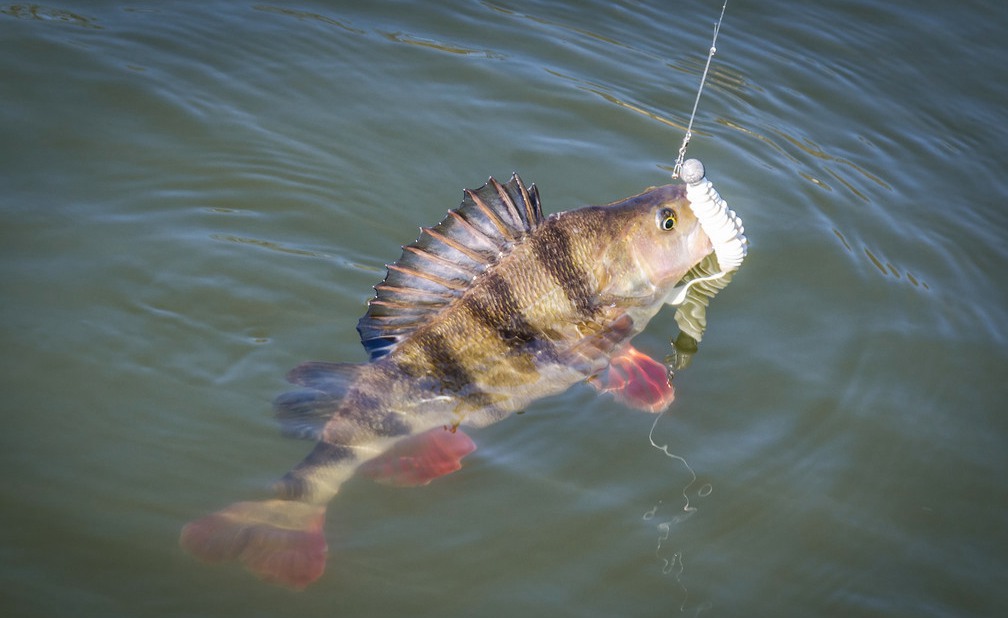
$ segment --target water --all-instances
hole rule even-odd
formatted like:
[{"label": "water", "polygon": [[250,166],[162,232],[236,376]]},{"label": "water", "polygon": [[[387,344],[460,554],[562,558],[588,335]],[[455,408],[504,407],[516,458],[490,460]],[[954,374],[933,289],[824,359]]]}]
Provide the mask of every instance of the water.
[{"label": "water", "polygon": [[[304,359],[364,360],[353,326],[388,260],[472,187],[515,170],[540,187],[547,212],[618,199],[664,181],[676,154],[720,5],[710,2],[444,2],[429,6],[394,3],[119,3],[66,2],[0,6],[0,203],[3,393],[0,603],[8,616],[539,615],[991,616],[1008,605],[1006,316],[1005,179],[1008,14],[995,2],[730,3],[690,149],[746,225],[752,244],[747,264],[710,308],[711,326],[691,367],[677,375],[678,400],[654,428],[653,440],[688,463],[668,457],[648,442],[653,419],[578,388],[473,435],[479,446],[463,470],[419,490],[397,490],[355,479],[329,509],[330,564],[324,578],[301,594],[270,587],[236,568],[203,566],[177,548],[183,523],[235,500],[255,498],[310,447],[278,436],[268,409],[286,370]],[[676,329],[669,312],[654,321],[637,346],[660,356]]]}]

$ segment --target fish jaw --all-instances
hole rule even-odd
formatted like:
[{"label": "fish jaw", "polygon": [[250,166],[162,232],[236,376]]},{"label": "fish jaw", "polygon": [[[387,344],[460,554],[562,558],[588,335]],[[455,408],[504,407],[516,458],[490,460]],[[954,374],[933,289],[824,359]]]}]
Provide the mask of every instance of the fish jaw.
[{"label": "fish jaw", "polygon": [[674,286],[696,265],[715,251],[710,238],[697,221],[693,218],[689,231],[685,232],[680,239],[673,243],[656,244],[654,253],[644,263],[644,268],[649,271],[650,276],[657,287],[670,293],[674,290]]},{"label": "fish jaw", "polygon": [[654,305],[654,312],[674,293],[675,287],[688,271],[713,251],[713,245],[691,209],[683,185],[667,185],[649,189],[638,195],[604,207],[612,213],[614,240],[599,263],[606,271],[602,276],[608,283],[606,292],[616,297],[636,300],[633,305]]}]

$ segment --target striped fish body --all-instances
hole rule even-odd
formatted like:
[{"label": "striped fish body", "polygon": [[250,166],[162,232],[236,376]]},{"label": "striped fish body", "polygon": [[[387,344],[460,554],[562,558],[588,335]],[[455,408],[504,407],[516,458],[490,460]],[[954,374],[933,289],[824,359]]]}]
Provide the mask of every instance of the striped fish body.
[{"label": "striped fish body", "polygon": [[295,587],[305,586],[323,573],[326,549],[322,527],[325,505],[359,467],[377,478],[400,484],[418,484],[458,468],[461,457],[475,448],[458,427],[486,425],[584,380],[594,382],[615,364],[665,369],[633,349],[628,343],[672,296],[685,274],[712,251],[712,245],[691,211],[682,185],[665,185],[605,206],[591,206],[543,217],[536,188],[514,176],[504,185],[492,179],[478,190],[467,190],[461,206],[406,247],[381,284],[357,328],[371,359],[365,364],[310,362],[293,369],[288,378],[302,389],[280,396],[274,406],[286,433],[318,440],[315,449],[277,485],[278,500],[240,503],[189,524],[182,533],[182,545],[210,562],[236,558],[261,577]]}]

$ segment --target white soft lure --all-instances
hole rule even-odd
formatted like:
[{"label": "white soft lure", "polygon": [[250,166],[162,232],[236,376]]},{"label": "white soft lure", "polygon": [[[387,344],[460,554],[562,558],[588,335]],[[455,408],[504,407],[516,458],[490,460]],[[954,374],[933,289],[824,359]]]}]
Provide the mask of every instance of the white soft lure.
[{"label": "white soft lure", "polygon": [[673,305],[681,305],[686,299],[687,294],[694,285],[726,277],[740,267],[747,253],[748,242],[741,219],[720,196],[706,176],[703,164],[697,158],[684,161],[679,175],[686,184],[686,194],[693,212],[712,243],[718,267],[718,272],[693,278],[677,288],[669,302]]}]

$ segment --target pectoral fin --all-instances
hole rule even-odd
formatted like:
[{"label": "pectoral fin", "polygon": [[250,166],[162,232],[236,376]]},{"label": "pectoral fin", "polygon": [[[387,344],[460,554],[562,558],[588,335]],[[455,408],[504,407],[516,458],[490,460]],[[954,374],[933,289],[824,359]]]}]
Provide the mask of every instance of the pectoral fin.
[{"label": "pectoral fin", "polygon": [[632,407],[653,413],[663,410],[669,406],[675,398],[674,389],[671,384],[666,366],[628,345],[619,354],[613,357],[608,367],[601,373],[590,378],[588,382],[601,392],[611,393],[620,402]]},{"label": "pectoral fin", "polygon": [[458,429],[444,428],[439,427],[420,434],[403,439],[383,454],[362,464],[358,470],[361,474],[380,483],[396,486],[416,486],[425,485],[434,479],[461,469],[461,459],[475,450],[476,446],[468,436]]}]

